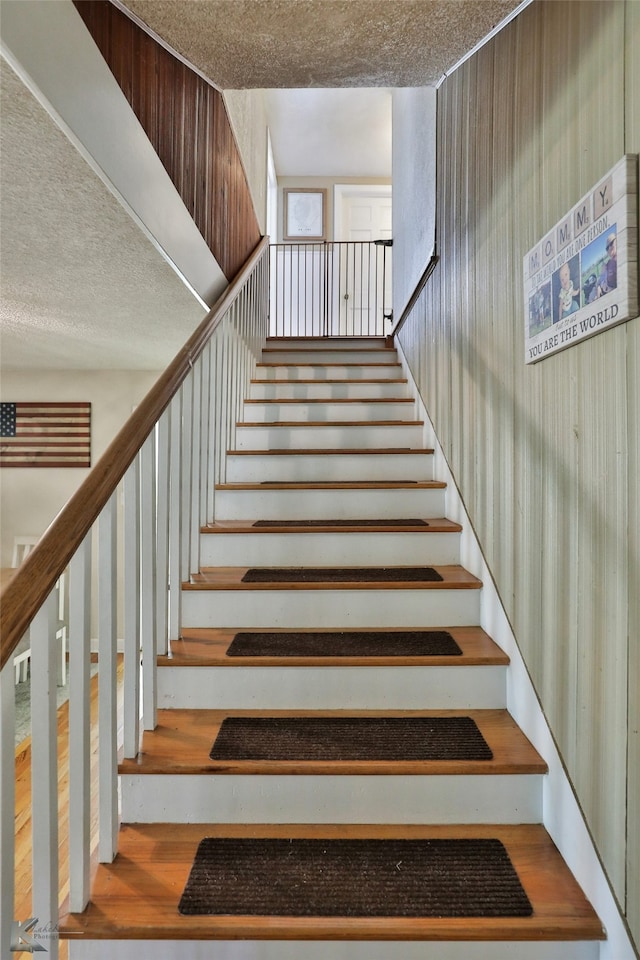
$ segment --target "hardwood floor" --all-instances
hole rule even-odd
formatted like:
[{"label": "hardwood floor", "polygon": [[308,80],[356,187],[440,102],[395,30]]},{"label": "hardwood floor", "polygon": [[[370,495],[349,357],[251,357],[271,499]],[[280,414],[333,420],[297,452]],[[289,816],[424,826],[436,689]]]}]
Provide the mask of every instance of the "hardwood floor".
[{"label": "hardwood floor", "polygon": [[[21,921],[32,916],[32,822],[31,799],[31,738],[27,737],[16,749],[15,781],[16,785],[16,812],[15,819],[16,841],[15,917]],[[69,892],[69,705],[67,700],[58,710],[58,777],[59,799],[58,818],[59,840],[60,905],[61,910]],[[91,843],[92,871],[97,868],[97,847],[98,841],[97,826],[98,741],[97,734],[98,694],[98,675],[91,679],[91,724],[92,728],[91,745]],[[68,952],[67,940],[60,940],[59,955],[60,960],[67,960]],[[118,674],[119,696],[120,702],[122,689],[122,658],[119,657]],[[119,729],[119,743],[122,737]]]}]

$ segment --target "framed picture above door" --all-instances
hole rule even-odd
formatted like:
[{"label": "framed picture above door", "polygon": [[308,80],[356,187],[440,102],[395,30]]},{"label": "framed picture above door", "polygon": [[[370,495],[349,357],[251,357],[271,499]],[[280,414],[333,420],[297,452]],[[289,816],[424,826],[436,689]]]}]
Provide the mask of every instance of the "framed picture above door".
[{"label": "framed picture above door", "polygon": [[326,239],[326,189],[304,188],[283,188],[284,223],[283,238],[286,241],[321,241]]}]

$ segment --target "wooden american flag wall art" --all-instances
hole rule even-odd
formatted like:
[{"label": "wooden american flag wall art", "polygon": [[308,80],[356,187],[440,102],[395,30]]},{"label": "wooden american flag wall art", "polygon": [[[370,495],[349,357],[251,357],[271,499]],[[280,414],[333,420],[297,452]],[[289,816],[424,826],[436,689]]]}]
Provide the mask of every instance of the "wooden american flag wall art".
[{"label": "wooden american flag wall art", "polygon": [[0,467],[91,467],[91,404],[87,402],[20,402],[0,402]]}]

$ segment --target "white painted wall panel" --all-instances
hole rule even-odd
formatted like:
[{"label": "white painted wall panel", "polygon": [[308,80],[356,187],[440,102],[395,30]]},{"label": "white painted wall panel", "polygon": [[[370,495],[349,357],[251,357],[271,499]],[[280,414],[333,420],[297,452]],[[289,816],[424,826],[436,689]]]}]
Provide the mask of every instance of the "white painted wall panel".
[{"label": "white painted wall panel", "polygon": [[[433,87],[395,89],[392,93],[392,103],[394,198],[402,211],[412,207],[420,211],[410,236],[401,229],[394,214],[393,233],[394,245],[393,302],[397,317],[402,312],[423,272],[433,250],[435,239],[435,148],[436,92]],[[412,142],[412,150],[405,150],[406,141]],[[419,124],[414,123],[416,116],[420,118]]]},{"label": "white painted wall panel", "polygon": [[[637,906],[640,902],[640,697],[640,596],[640,458],[640,426],[637,412],[640,408],[640,323],[626,324],[627,401],[629,414],[627,450],[629,483],[628,490],[628,551],[627,555],[629,594],[628,701],[629,710],[627,756],[628,767],[627,784],[628,809],[627,871],[626,903],[637,941],[640,940],[640,920]],[[636,55],[625,58],[625,150],[640,154],[640,58]],[[625,10],[625,33],[627,49],[637,51],[640,47],[640,3],[627,3]]]},{"label": "white painted wall panel", "polygon": [[[528,249],[624,155],[640,149],[638,41],[638,4],[615,1],[534,3],[445,82],[438,92],[437,225],[439,264],[400,339],[473,523],[616,894],[637,937],[640,933],[639,854],[638,669],[638,391],[640,320],[636,319],[527,368],[523,362],[522,258]],[[419,239],[415,210],[398,208],[399,191],[394,183],[396,223]]]}]

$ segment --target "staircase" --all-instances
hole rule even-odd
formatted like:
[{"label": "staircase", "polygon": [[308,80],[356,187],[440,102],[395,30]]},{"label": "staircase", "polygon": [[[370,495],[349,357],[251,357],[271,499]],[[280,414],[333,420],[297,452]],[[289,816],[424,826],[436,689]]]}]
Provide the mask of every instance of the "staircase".
[{"label": "staircase", "polygon": [[[380,340],[268,341],[227,461],[227,481],[215,491],[215,523],[201,531],[201,568],[182,589],[182,635],[158,661],[158,726],[144,735],[139,757],[120,763],[122,822],[117,859],[97,868],[90,905],[83,914],[68,914],[61,925],[73,958],[275,960],[388,960],[513,960],[597,960],[603,927],[542,826],[542,788],[547,766],[505,710],[507,656],[479,626],[482,583],[458,564],[460,526],[445,518],[445,484],[432,478],[432,451],[422,447],[423,428],[395,353]],[[447,908],[428,916],[361,912],[346,905],[356,883],[348,877],[358,842],[372,839],[383,856],[406,842],[470,841],[500,841],[531,908],[527,915],[448,915]],[[208,915],[180,913],[178,907],[201,839],[243,840],[233,851],[252,848],[245,840],[323,841],[347,878],[338,895],[344,903],[319,915],[300,916],[245,910]],[[425,734],[459,728],[459,720],[483,747],[478,755],[458,757],[459,747],[436,747],[432,757],[420,754]],[[340,727],[353,739],[329,750],[328,741]],[[267,888],[286,882],[279,867],[264,880]],[[395,865],[398,881],[404,881],[401,858]]]}]

